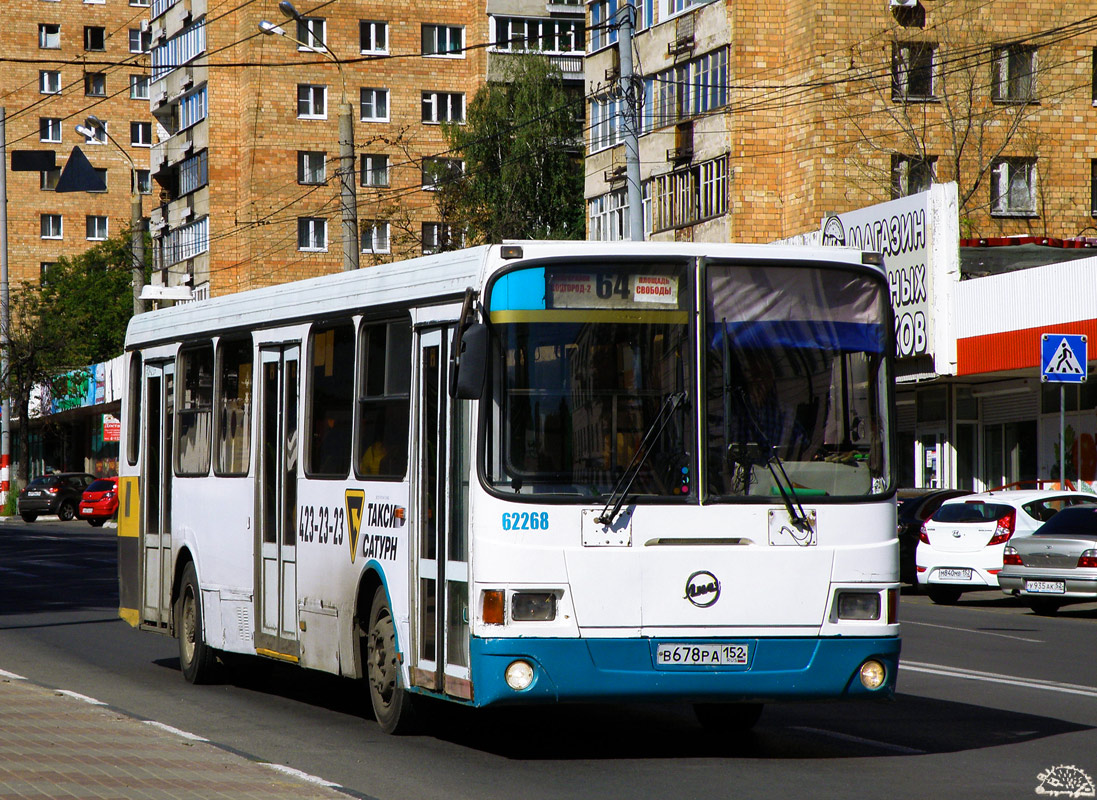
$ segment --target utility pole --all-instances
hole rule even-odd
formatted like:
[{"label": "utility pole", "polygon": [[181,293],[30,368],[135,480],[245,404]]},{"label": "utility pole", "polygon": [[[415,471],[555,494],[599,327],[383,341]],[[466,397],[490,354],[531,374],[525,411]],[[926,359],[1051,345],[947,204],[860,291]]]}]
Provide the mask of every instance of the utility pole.
[{"label": "utility pole", "polygon": [[618,15],[618,50],[620,66],[619,84],[625,107],[622,121],[623,135],[626,157],[626,179],[629,216],[630,238],[634,241],[644,241],[644,220],[638,144],[639,132],[639,117],[638,113],[640,94],[638,87],[641,82],[633,77],[633,48],[632,38],[635,14],[635,7],[630,0],[621,6]]},{"label": "utility pole", "polygon": [[6,108],[0,107],[0,386],[3,390],[0,394],[0,502],[6,502],[11,488],[10,477],[10,440],[11,416],[8,375],[10,342],[9,335],[10,328],[9,303],[7,190],[6,182],[7,164],[6,131]]}]

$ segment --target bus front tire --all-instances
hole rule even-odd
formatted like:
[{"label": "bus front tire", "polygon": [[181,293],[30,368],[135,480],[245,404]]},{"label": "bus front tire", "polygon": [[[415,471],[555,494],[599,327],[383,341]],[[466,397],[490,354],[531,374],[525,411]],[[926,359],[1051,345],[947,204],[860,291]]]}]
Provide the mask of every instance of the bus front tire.
[{"label": "bus front tire", "polygon": [[216,651],[204,641],[199,587],[193,563],[188,563],[183,571],[179,595],[176,607],[176,629],[179,645],[179,659],[184,678],[191,684],[205,684],[213,681],[217,670],[217,662]]},{"label": "bus front tire", "polygon": [[750,732],[760,719],[764,708],[763,703],[694,703],[694,713],[699,723],[708,731],[732,738],[743,736]]},{"label": "bus front tire", "polygon": [[380,587],[376,590],[371,606],[364,644],[366,666],[366,676],[370,699],[376,720],[383,731],[388,734],[406,733],[413,729],[415,720],[412,697],[400,684],[399,657],[396,646],[395,627],[384,587]]}]

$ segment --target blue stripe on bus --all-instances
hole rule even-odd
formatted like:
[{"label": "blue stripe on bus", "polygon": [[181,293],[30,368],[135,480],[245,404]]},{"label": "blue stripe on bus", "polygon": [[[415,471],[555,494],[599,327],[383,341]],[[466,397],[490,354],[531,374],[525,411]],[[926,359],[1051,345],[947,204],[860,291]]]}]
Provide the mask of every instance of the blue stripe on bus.
[{"label": "blue stripe on bus", "polygon": [[544,268],[532,268],[514,271],[500,276],[493,285],[489,307],[492,311],[515,310],[544,310],[546,306],[546,285]]},{"label": "blue stripe on bus", "polygon": [[[749,701],[808,700],[847,697],[891,697],[894,693],[901,642],[898,638],[823,638],[688,640],[690,644],[731,642],[749,644],[752,650],[750,667],[655,667],[655,651],[661,640],[639,639],[543,639],[539,638],[471,639],[471,655],[475,705],[575,701],[605,701],[622,700]],[[518,658],[532,663],[536,677],[529,688],[518,693],[505,685],[505,667]],[[888,675],[884,687],[871,693],[862,686],[857,675],[861,664],[870,657],[884,664]],[[684,642],[685,638],[670,639],[666,642]]]}]

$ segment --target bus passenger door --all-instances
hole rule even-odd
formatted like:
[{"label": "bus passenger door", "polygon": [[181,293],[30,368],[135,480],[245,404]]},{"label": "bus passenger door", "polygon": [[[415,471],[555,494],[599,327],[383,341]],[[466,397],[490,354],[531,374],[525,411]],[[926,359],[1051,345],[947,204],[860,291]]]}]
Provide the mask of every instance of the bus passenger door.
[{"label": "bus passenger door", "polygon": [[168,632],[171,615],[172,565],[171,511],[174,389],[174,362],[146,364],[144,375],[145,412],[143,478],[144,526],[142,538],[142,627]]},{"label": "bus passenger door", "polygon": [[411,618],[413,634],[412,684],[464,699],[472,699],[469,665],[468,587],[467,540],[469,402],[449,398],[448,350],[451,344],[452,328],[429,330],[419,336],[418,357],[417,404],[413,492],[415,552],[412,589],[414,600]]},{"label": "bus passenger door", "polygon": [[261,349],[261,376],[258,387],[259,430],[256,499],[257,540],[256,549],[256,652],[296,662],[299,654],[296,588],[297,484],[299,449],[298,424],[299,346],[294,345]]}]

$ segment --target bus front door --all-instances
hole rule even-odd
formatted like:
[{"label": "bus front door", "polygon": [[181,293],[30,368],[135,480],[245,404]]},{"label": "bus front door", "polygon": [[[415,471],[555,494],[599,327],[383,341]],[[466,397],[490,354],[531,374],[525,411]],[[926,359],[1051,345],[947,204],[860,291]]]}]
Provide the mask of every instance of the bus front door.
[{"label": "bus front door", "polygon": [[412,684],[463,699],[472,699],[469,665],[468,580],[469,402],[449,398],[448,352],[453,329],[426,330],[419,335],[415,445],[416,483],[413,487],[415,553],[413,576],[413,657],[411,672]]},{"label": "bus front door", "polygon": [[142,627],[167,633],[171,619],[172,565],[171,505],[173,469],[174,362],[146,364],[144,375],[145,417],[143,474],[144,494],[142,549]]},{"label": "bus front door", "polygon": [[255,645],[257,653],[294,662],[299,656],[296,585],[297,487],[299,448],[298,426],[299,346],[291,345],[261,349],[261,376],[258,387],[259,431],[256,500],[256,624]]}]

